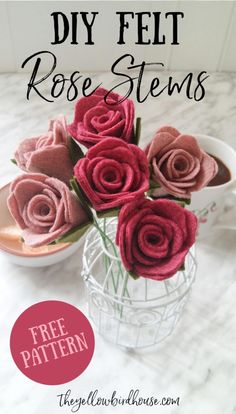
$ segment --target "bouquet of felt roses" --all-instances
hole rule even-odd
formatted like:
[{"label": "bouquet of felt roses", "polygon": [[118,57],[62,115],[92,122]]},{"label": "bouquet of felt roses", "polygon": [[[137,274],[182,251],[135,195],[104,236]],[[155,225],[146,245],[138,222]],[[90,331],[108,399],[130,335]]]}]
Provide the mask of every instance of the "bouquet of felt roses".
[{"label": "bouquet of felt roses", "polygon": [[217,172],[217,165],[214,159],[202,150],[193,136],[182,134],[173,127],[167,126],[160,128],[148,146],[143,150],[138,146],[140,134],[140,121],[138,117],[134,127],[134,105],[132,101],[111,92],[106,100],[107,91],[99,87],[90,97],[83,97],[76,103],[73,123],[67,126],[64,115],[50,121],[48,131],[40,136],[23,140],[15,153],[14,161],[25,173],[16,178],[11,184],[8,205],[10,212],[22,231],[23,242],[33,247],[54,243],[76,241],[93,225],[99,228],[98,218],[117,215],[118,219],[116,241],[124,267],[131,275],[161,280],[173,276],[184,264],[185,257],[195,240],[197,225],[197,217],[184,206],[191,200],[191,192],[203,189]]}]

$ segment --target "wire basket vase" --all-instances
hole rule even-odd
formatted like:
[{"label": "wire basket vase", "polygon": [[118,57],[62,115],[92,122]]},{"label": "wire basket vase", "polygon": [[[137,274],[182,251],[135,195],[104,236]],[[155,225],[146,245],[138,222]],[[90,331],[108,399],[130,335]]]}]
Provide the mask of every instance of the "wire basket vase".
[{"label": "wire basket vase", "polygon": [[196,263],[193,247],[185,259],[185,270],[177,272],[174,276],[163,281],[157,281],[141,277],[135,280],[127,273],[122,264],[119,253],[114,241],[117,227],[117,218],[111,219],[101,219],[98,223],[98,228],[92,228],[86,238],[83,256],[83,269],[82,274],[88,290],[89,314],[99,333],[110,342],[129,348],[141,348],[155,345],[163,340],[172,333],[181,315],[189,295],[196,271]]}]

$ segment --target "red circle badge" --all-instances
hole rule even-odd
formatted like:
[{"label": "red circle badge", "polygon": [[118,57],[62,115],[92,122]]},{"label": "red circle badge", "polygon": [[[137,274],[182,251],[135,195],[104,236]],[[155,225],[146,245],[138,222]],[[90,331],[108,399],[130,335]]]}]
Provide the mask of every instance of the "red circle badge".
[{"label": "red circle badge", "polygon": [[91,326],[88,320],[80,310],[70,304],[60,301],[44,301],[33,305],[24,311],[16,321],[12,329],[10,340],[10,345],[12,356],[17,366],[21,371],[25,375],[32,380],[47,385],[56,385],[68,382],[79,376],[86,368],[89,364],[93,355],[94,349],[94,334]]}]

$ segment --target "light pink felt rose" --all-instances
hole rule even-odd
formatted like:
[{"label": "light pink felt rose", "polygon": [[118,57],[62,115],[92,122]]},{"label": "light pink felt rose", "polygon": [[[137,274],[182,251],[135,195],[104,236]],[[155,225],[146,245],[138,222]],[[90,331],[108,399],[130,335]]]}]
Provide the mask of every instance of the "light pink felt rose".
[{"label": "light pink felt rose", "polygon": [[122,261],[126,270],[130,271],[139,276],[156,280],[163,280],[172,276],[180,269],[184,262],[187,253],[195,241],[197,226],[197,217],[191,212],[185,209],[175,202],[165,199],[154,200],[144,199],[139,199],[124,205],[121,209],[119,214],[116,241],[119,247]]},{"label": "light pink felt rose", "polygon": [[169,126],[166,126],[159,129],[151,142],[145,150],[147,157],[152,169],[151,179],[161,185],[161,188],[154,189],[153,196],[156,197],[170,194],[179,198],[189,199],[192,192],[200,190],[208,184],[216,174],[218,170],[217,162],[199,147],[197,140],[194,136],[186,135],[182,134],[174,128]]},{"label": "light pink felt rose", "polygon": [[87,215],[76,196],[73,194],[65,184],[57,179],[41,174],[23,174],[15,179],[11,184],[10,189],[10,194],[8,198],[8,207],[13,218],[22,230],[22,236],[26,244],[35,247],[46,245],[63,235],[75,227],[83,224],[89,221]]},{"label": "light pink felt rose", "polygon": [[26,172],[33,172],[45,174],[56,178],[68,184],[70,179],[73,175],[73,165],[70,156],[67,138],[67,130],[66,121],[64,116],[59,116],[58,118],[54,119],[49,122],[49,128],[48,132],[38,137],[25,139],[20,144],[15,154],[15,159],[19,167]]},{"label": "light pink felt rose", "polygon": [[110,92],[106,104],[104,97],[108,91],[102,88],[98,88],[90,97],[83,97],[78,100],[75,106],[74,120],[68,127],[68,131],[71,136],[86,147],[89,148],[104,139],[111,137],[119,138],[126,142],[131,142],[133,137],[134,111],[134,105],[131,100],[127,99],[120,103],[118,102],[123,98],[116,93]]}]

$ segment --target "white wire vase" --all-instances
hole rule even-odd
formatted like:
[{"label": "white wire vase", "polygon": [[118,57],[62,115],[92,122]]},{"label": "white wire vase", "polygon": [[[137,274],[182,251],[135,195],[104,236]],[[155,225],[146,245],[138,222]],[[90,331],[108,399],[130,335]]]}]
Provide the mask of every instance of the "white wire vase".
[{"label": "white wire vase", "polygon": [[89,315],[101,335],[109,341],[128,348],[140,348],[152,346],[163,340],[172,333],[181,315],[189,295],[196,271],[196,263],[193,247],[185,259],[185,270],[177,272],[174,276],[163,281],[157,281],[141,277],[135,280],[127,273],[122,264],[118,249],[114,243],[117,225],[117,218],[112,219],[101,219],[98,223],[103,232],[107,234],[109,240],[105,238],[97,228],[92,228],[86,238],[83,257],[83,268],[82,275],[86,284],[88,291]]}]

